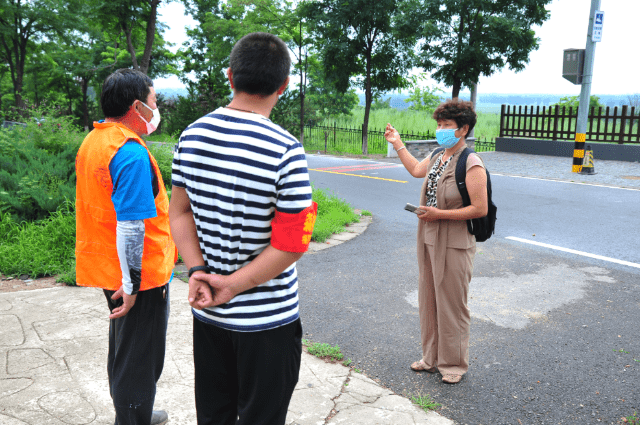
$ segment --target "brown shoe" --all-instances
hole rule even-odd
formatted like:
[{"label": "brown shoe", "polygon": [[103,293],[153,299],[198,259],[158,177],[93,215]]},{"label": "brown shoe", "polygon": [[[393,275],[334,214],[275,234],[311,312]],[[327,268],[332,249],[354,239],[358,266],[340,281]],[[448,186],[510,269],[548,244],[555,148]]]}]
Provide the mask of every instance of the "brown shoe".
[{"label": "brown shoe", "polygon": [[461,381],[462,377],[462,375],[454,374],[444,374],[442,378],[442,382],[450,384],[455,384]]},{"label": "brown shoe", "polygon": [[410,367],[412,370],[418,372],[425,371],[429,373],[434,373],[438,370],[435,366],[430,368],[429,369],[422,359],[421,360],[414,362]]}]

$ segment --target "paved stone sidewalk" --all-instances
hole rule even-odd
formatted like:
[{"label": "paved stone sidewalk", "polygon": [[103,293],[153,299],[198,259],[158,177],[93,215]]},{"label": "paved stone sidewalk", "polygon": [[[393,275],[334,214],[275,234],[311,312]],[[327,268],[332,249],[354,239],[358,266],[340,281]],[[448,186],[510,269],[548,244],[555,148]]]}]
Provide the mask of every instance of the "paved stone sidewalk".
[{"label": "paved stone sidewalk", "polygon": [[[103,291],[93,288],[59,287],[47,289],[0,293],[0,425],[113,425],[114,413],[108,390],[106,367],[109,319]],[[402,424],[449,425],[453,422],[433,412],[426,413],[407,399],[394,393],[354,370],[337,363],[328,363],[304,352],[299,379],[289,409],[286,425],[359,424],[397,425]],[[171,306],[164,371],[158,385],[156,407],[169,411],[170,424],[183,425],[196,424],[194,394],[194,370],[192,356],[192,315],[187,300],[187,284],[176,278],[171,285],[170,296]],[[313,244],[309,255],[354,237],[365,230],[371,218],[365,218],[362,222],[349,227],[349,232],[332,238],[325,244]]]}]

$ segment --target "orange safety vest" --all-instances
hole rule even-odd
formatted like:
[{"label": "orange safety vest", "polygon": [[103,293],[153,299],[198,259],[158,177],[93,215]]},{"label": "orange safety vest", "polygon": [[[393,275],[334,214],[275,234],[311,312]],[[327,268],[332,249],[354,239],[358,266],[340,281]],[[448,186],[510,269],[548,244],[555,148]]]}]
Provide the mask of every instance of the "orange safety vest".
[{"label": "orange safety vest", "polygon": [[[76,279],[78,285],[114,290],[119,289],[122,284],[122,274],[116,244],[116,213],[111,199],[113,184],[108,166],[118,150],[129,140],[135,140],[147,149],[143,140],[135,133],[122,124],[110,122],[100,123],[94,122],[94,128],[83,141],[76,158]],[[169,202],[160,171],[155,159],[149,152],[149,157],[158,181],[159,192],[155,199],[157,217],[145,219],[145,231],[140,290],[143,291],[164,285],[170,279],[177,257],[177,251],[170,233],[168,213]]]}]

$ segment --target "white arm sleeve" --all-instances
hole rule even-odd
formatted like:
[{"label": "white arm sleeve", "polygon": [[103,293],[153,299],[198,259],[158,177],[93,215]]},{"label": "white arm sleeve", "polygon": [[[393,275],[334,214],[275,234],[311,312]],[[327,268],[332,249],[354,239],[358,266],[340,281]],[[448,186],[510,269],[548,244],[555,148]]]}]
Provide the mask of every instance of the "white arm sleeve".
[{"label": "white arm sleeve", "polygon": [[144,244],[145,228],[144,220],[132,220],[130,221],[117,221],[116,236],[116,242],[118,255],[122,272],[122,284],[124,292],[129,295],[133,295],[137,294],[140,288],[141,280],[141,269]]}]

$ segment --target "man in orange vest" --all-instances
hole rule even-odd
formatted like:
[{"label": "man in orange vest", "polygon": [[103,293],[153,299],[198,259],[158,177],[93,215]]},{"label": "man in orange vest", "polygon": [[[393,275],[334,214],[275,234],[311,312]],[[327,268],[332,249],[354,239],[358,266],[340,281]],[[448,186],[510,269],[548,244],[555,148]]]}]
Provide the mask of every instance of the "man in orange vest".
[{"label": "man in orange vest", "polygon": [[169,201],[158,165],[140,136],[150,134],[156,129],[160,119],[152,80],[141,72],[121,68],[105,79],[100,100],[106,120],[94,123],[94,130],[88,134],[78,152],[76,160],[76,275],[78,285],[103,288],[110,311],[108,370],[110,392],[116,412],[115,425],[157,425],[166,423],[169,417],[165,411],[153,411],[157,382],[163,369],[169,308],[169,286],[177,254],[170,232],[168,216]]}]

